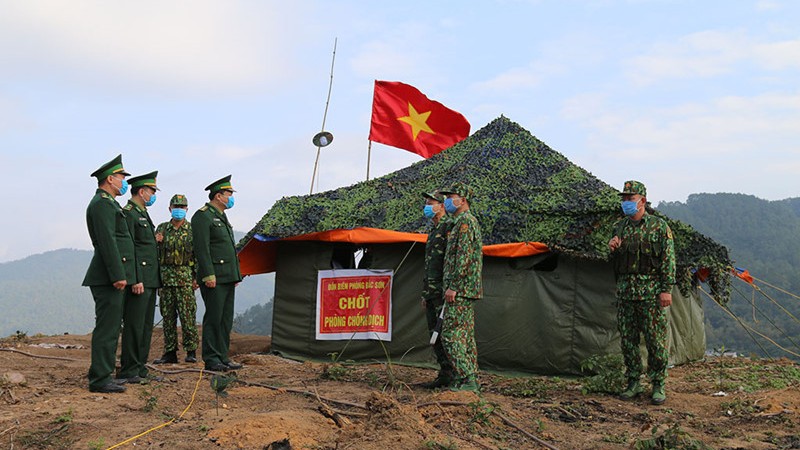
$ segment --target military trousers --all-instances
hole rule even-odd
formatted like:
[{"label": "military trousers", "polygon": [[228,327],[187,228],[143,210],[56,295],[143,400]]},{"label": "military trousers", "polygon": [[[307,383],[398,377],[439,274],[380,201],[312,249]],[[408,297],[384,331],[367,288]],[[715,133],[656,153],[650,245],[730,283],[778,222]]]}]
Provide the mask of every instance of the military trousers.
[{"label": "military trousers", "polygon": [[455,302],[447,304],[442,327],[441,339],[444,350],[457,378],[464,380],[477,375],[478,368],[477,357],[477,348],[474,335],[474,316],[473,299],[457,296]]},{"label": "military trousers", "polygon": [[142,294],[133,294],[130,287],[126,288],[123,320],[121,354],[119,378],[129,378],[137,376],[145,377],[149,374],[146,365],[149,357],[153,328],[156,298],[156,288],[145,288]]},{"label": "military trousers", "polygon": [[181,323],[183,347],[184,351],[196,351],[199,341],[196,320],[197,307],[195,293],[190,284],[185,286],[165,286],[160,289],[159,306],[163,321],[163,330],[165,341],[165,352],[174,352],[178,349],[177,323],[179,318]]},{"label": "military trousers", "polygon": [[626,376],[629,381],[638,380],[643,370],[640,349],[641,336],[643,333],[647,352],[647,373],[653,383],[663,383],[667,377],[668,355],[667,342],[668,322],[665,308],[661,308],[657,295],[646,299],[630,301],[631,300],[618,299],[618,324],[621,340],[621,349],[626,367]]},{"label": "military trousers", "polygon": [[[454,376],[452,367],[443,346],[441,337],[434,343],[433,348],[435,357],[440,369],[439,370],[440,375],[443,375],[451,378]],[[438,320],[438,316],[441,310],[443,301],[441,298],[437,301],[433,299],[426,299],[426,318],[429,332],[433,331]]]},{"label": "military trousers", "polygon": [[91,360],[88,376],[89,388],[99,388],[111,382],[116,363],[116,353],[123,313],[125,292],[110,286],[90,286],[95,305],[95,326],[92,333],[91,342]]},{"label": "military trousers", "polygon": [[201,293],[206,309],[202,323],[202,357],[206,366],[210,366],[229,362],[228,354],[230,343],[230,335],[233,323],[235,290],[235,283],[217,283],[215,288],[209,288],[204,285],[200,287]]}]

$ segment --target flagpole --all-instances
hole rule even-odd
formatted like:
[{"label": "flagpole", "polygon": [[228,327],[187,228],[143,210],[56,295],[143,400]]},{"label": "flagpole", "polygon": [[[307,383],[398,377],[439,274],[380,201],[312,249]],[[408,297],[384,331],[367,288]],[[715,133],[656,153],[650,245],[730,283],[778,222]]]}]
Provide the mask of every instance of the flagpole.
[{"label": "flagpole", "polygon": [[[338,37],[335,37],[330,74],[330,79],[323,119],[322,123],[321,132],[325,130],[325,126],[326,120],[330,99],[332,88],[334,68],[335,59]],[[321,146],[317,146],[317,150],[313,172],[312,171],[311,186],[309,195],[313,194],[314,184],[317,177],[317,172],[321,149]]]},{"label": "flagpole", "polygon": [[373,141],[369,140],[368,151],[367,165],[366,176],[366,181],[369,181],[370,157],[371,159],[371,146],[372,142]]}]

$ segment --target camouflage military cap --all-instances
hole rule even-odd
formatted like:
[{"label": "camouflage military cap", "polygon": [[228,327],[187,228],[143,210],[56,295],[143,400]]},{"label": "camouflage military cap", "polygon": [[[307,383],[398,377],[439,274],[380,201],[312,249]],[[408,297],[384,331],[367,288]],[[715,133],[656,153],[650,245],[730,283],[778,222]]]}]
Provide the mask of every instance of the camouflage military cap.
[{"label": "camouflage military cap", "polygon": [[438,191],[425,192],[421,193],[424,198],[433,200],[443,204],[444,200],[444,195],[442,195],[442,193],[437,190]]},{"label": "camouflage military cap", "polygon": [[185,195],[181,194],[176,194],[171,198],[170,202],[170,206],[188,206],[188,201]]},{"label": "camouflage military cap", "polygon": [[638,181],[630,180],[625,182],[623,190],[618,195],[626,195],[637,194],[645,197],[647,196],[646,192],[646,188],[644,184]]},{"label": "camouflage military cap", "polygon": [[452,194],[458,195],[468,201],[472,200],[474,194],[472,189],[462,182],[456,182],[452,183],[449,188],[441,190],[440,193],[445,196]]}]

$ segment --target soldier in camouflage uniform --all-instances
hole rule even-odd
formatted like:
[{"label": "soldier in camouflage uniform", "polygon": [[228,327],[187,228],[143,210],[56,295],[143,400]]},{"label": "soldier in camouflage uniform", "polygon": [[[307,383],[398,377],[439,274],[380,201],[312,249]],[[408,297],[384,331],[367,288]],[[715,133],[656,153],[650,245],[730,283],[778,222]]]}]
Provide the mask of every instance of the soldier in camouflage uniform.
[{"label": "soldier in camouflage uniform", "polygon": [[170,221],[159,224],[156,231],[162,282],[162,287],[159,292],[160,302],[160,311],[163,318],[163,330],[165,342],[165,349],[162,357],[154,361],[155,364],[177,363],[178,338],[177,333],[177,321],[180,320],[182,330],[183,348],[186,353],[185,362],[196,363],[196,352],[199,342],[196,320],[197,303],[194,291],[198,288],[193,247],[191,223],[185,219],[188,207],[186,195],[176,194],[171,198],[169,208],[171,216]]},{"label": "soldier in camouflage uniform", "polygon": [[[432,332],[437,322],[444,301],[443,278],[444,259],[447,243],[447,234],[450,228],[450,221],[444,210],[444,196],[438,192],[422,193],[425,200],[424,213],[425,217],[432,220],[432,227],[428,235],[425,251],[425,264],[422,295],[422,306],[425,310],[428,328]],[[441,339],[437,339],[433,346],[435,356],[440,367],[439,372],[435,380],[423,384],[423,387],[432,388],[448,386],[454,381],[453,369],[446,355]]]},{"label": "soldier in camouflage uniform", "polygon": [[469,202],[472,198],[472,190],[463,184],[456,182],[448,189],[441,192],[446,198],[444,203],[446,212],[452,216],[452,223],[448,236],[444,262],[443,277],[444,296],[447,303],[441,338],[446,354],[453,367],[456,378],[451,385],[450,390],[466,390],[479,391],[478,377],[477,350],[474,334],[474,311],[472,302],[482,298],[482,239],[478,221],[469,210]]},{"label": "soldier in camouflage uniform", "polygon": [[667,340],[668,321],[665,308],[672,304],[671,290],[675,282],[675,256],[672,232],[665,221],[646,212],[646,187],[638,181],[627,181],[621,194],[623,211],[627,217],[617,224],[615,234],[609,242],[617,283],[618,324],[621,337],[621,348],[626,366],[627,388],[621,395],[624,400],[632,399],[644,391],[639,380],[642,370],[642,362],[639,349],[640,334],[644,334],[648,357],[648,374],[652,383],[652,404],[663,404],[666,399],[664,384],[667,374],[668,357]]}]

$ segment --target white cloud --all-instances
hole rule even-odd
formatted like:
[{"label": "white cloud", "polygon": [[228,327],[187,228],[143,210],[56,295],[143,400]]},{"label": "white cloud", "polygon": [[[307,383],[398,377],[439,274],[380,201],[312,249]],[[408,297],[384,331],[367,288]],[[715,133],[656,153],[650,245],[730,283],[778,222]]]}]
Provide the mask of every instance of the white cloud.
[{"label": "white cloud", "polygon": [[240,90],[292,77],[294,63],[284,33],[302,14],[296,13],[303,5],[296,2],[255,4],[201,0],[189,2],[163,2],[152,0],[132,2],[106,2],[97,0],[74,2],[48,1],[26,2],[4,2],[0,25],[0,57],[18,72],[22,71],[38,75],[58,69],[67,69],[73,78],[92,83],[131,80],[152,88],[226,90]]},{"label": "white cloud", "polygon": [[578,99],[566,103],[562,113],[588,131],[587,150],[582,155],[584,167],[602,167],[611,181],[639,175],[658,181],[660,197],[669,199],[695,192],[744,192],[772,199],[797,196],[795,174],[784,161],[800,153],[800,145],[796,141],[797,128],[800,123],[800,92],[790,93],[769,93],[751,97],[739,96],[720,97],[707,103],[686,103],[667,108],[651,109],[610,105],[604,102],[584,103],[584,113],[579,116],[574,113]]},{"label": "white cloud", "polygon": [[783,8],[783,5],[779,1],[773,0],[758,0],[756,3],[756,11],[777,11]]},{"label": "white cloud", "polygon": [[737,69],[742,65],[748,65],[758,70],[775,71],[800,68],[800,39],[763,42],[763,38],[756,37],[737,31],[704,31],[683,36],[675,42],[655,44],[648,53],[629,59],[624,65],[628,71],[627,77],[639,86],[649,85],[664,79],[710,78],[729,73]]}]

